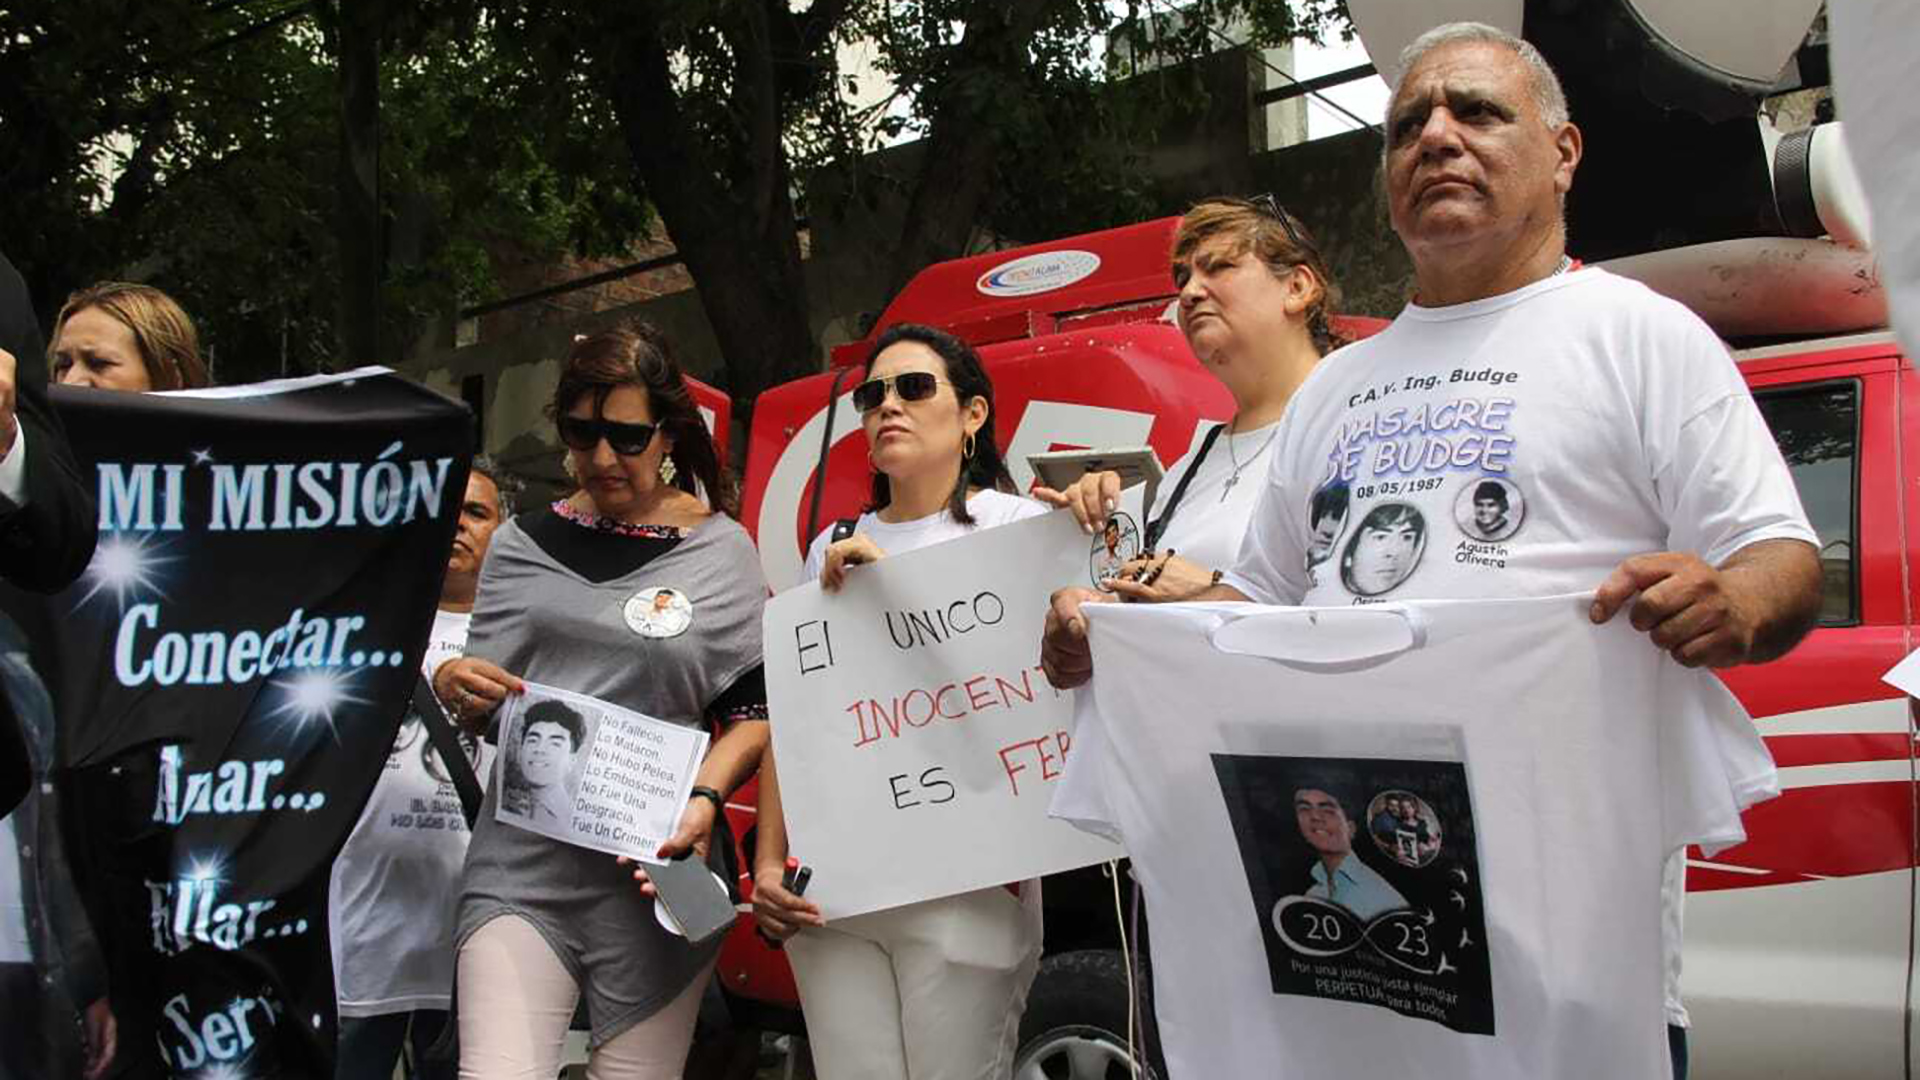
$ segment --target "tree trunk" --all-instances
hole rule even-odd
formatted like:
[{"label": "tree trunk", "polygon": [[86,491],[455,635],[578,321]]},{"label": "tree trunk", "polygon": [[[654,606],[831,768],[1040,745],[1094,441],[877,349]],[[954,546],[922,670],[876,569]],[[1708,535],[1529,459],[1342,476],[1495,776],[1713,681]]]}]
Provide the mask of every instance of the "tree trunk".
[{"label": "tree trunk", "polygon": [[380,334],[382,265],[382,248],[378,174],[380,42],[386,0],[342,0],[338,9],[337,44],[341,122],[338,225],[341,276],[338,368],[382,362]]},{"label": "tree trunk", "polygon": [[731,113],[741,119],[741,130],[724,140],[696,130],[675,86],[666,45],[650,5],[622,9],[600,28],[588,48],[603,76],[634,166],[698,288],[699,298],[724,356],[724,387],[743,413],[760,390],[819,370],[819,352],[811,328],[786,156],[781,140],[781,107],[762,4],[727,5],[723,28],[735,57]]},{"label": "tree trunk", "polygon": [[975,5],[955,60],[953,75],[943,83],[899,245],[895,249],[888,276],[888,297],[896,295],[916,273],[930,264],[964,254],[986,192],[995,177],[995,164],[1002,150],[1002,128],[994,116],[994,101],[1026,93],[1027,47],[1048,11],[1066,0],[983,0]]}]

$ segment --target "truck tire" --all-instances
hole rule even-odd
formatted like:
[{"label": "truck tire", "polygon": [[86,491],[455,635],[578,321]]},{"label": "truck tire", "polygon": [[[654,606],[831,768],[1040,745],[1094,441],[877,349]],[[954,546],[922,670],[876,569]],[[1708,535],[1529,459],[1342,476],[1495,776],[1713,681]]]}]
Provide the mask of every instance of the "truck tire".
[{"label": "truck tire", "polygon": [[[1131,1080],[1135,1074],[1128,1066],[1127,974],[1119,951],[1094,949],[1054,954],[1043,959],[1029,996],[1019,1035],[1019,1049],[1012,1072],[1015,1080]],[[1140,1058],[1138,1080],[1164,1080],[1165,1066],[1156,1054]],[[1142,1035],[1135,1030],[1136,1044]]]}]

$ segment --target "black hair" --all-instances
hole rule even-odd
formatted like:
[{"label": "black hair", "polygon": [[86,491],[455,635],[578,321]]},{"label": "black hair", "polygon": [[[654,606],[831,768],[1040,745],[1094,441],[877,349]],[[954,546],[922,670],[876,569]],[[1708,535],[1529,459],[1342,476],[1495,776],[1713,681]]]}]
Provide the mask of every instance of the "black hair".
[{"label": "black hair", "polygon": [[524,714],[520,740],[525,741],[526,733],[536,724],[545,723],[559,726],[568,732],[573,752],[578,751],[584,738],[584,721],[579,713],[561,701],[549,699],[533,703]]},{"label": "black hair", "polygon": [[1497,502],[1503,509],[1509,507],[1509,499],[1505,486],[1498,481],[1487,480],[1482,482],[1476,487],[1473,497],[1474,502],[1485,500]]},{"label": "black hair", "polygon": [[1385,503],[1376,506],[1364,517],[1355,531],[1355,535],[1370,529],[1380,530],[1403,524],[1411,525],[1415,531],[1416,536],[1424,537],[1425,525],[1424,518],[1414,506],[1404,503]]},{"label": "black hair", "polygon": [[[875,342],[865,361],[864,371],[869,372],[880,354],[899,342],[912,342],[924,345],[939,355],[946,369],[946,375],[960,407],[976,397],[985,400],[988,414],[975,438],[973,452],[963,457],[947,509],[956,522],[970,526],[975,521],[965,505],[970,487],[1015,492],[1015,486],[994,437],[995,416],[992,384],[976,351],[964,341],[942,330],[921,324],[901,323],[889,327]],[[869,510],[878,511],[892,503],[889,477],[876,469],[872,476]]]},{"label": "black hair", "polygon": [[1351,784],[1335,777],[1317,779],[1304,778],[1295,784],[1290,803],[1297,801],[1298,793],[1304,790],[1318,790],[1330,796],[1338,805],[1348,823],[1358,823],[1363,819],[1360,810],[1363,805]]},{"label": "black hair", "polygon": [[497,494],[497,509],[499,517],[503,522],[514,515],[516,497],[524,491],[526,485],[518,477],[508,472],[493,458],[485,454],[475,455],[471,465],[472,474],[483,476],[493,484]]},{"label": "black hair", "polygon": [[1310,502],[1310,526],[1315,525],[1327,517],[1342,518],[1346,515],[1350,501],[1350,487],[1342,482],[1332,482],[1314,492]]},{"label": "black hair", "polygon": [[1370,593],[1359,588],[1351,574],[1362,540],[1370,530],[1385,531],[1404,524],[1413,530],[1417,564],[1417,553],[1424,548],[1426,525],[1424,517],[1414,506],[1405,503],[1391,502],[1375,505],[1353,530],[1342,551],[1339,565],[1343,582],[1353,591],[1362,595],[1375,595],[1379,592],[1390,591],[1414,571],[1414,565],[1406,566],[1393,583],[1383,589]]}]

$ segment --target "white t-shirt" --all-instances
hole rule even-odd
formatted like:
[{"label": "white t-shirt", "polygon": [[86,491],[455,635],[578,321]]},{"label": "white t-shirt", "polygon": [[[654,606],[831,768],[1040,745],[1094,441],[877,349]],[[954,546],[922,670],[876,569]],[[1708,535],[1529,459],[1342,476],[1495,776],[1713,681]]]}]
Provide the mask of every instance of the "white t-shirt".
[{"label": "white t-shirt", "polygon": [[[961,524],[944,508],[937,514],[901,523],[882,522],[874,511],[863,513],[857,520],[855,531],[868,536],[887,554],[893,555],[964,537],[974,530],[991,528],[1047,513],[1051,508],[1034,500],[990,489],[983,489],[968,496],[967,508],[976,521],[970,526]],[[817,580],[824,563],[825,553],[834,529],[829,525],[810,545],[801,580],[805,582]],[[1034,919],[1038,920],[1038,881],[1023,882],[1018,894],[1028,899]]]},{"label": "white t-shirt", "polygon": [[[1208,569],[1230,570],[1234,565],[1250,518],[1265,486],[1279,431],[1279,422],[1233,435],[1223,430],[1200,463],[1157,547],[1161,550],[1173,548],[1180,556]],[[1171,466],[1158,488],[1148,522],[1160,520],[1173,491],[1199,451],[1198,443]],[[1229,485],[1238,460],[1238,479]]]},{"label": "white t-shirt", "polygon": [[[461,875],[469,836],[458,794],[424,726],[411,712],[400,728],[385,769],[332,870],[330,917],[338,1010],[342,1016],[361,1017],[416,1010],[448,1008],[454,973],[454,934]],[[429,676],[438,665],[463,651],[471,614],[438,611],[421,669]],[[492,747],[461,735],[480,778],[488,776]]]},{"label": "white t-shirt", "polygon": [[[968,497],[967,508],[976,521],[970,526],[958,523],[945,508],[933,515],[900,523],[886,523],[873,512],[864,513],[857,519],[856,532],[867,535],[887,554],[898,554],[964,536],[974,529],[986,529],[1046,513],[1050,508],[1031,499],[985,488]],[[830,525],[810,545],[801,580],[810,581],[819,577],[833,529]]]},{"label": "white t-shirt", "polygon": [[1661,891],[1663,909],[1662,932],[1664,959],[1664,1006],[1667,1022],[1671,1026],[1690,1028],[1690,1017],[1684,1005],[1681,984],[1683,962],[1686,853],[1680,850],[1672,855],[1663,871]]},{"label": "white t-shirt", "polygon": [[19,870],[20,855],[13,816],[9,814],[0,818],[0,964],[27,964],[33,961],[32,947],[26,925],[23,886]]},{"label": "white t-shirt", "polygon": [[[1170,549],[1204,567],[1226,571],[1234,566],[1251,517],[1265,488],[1279,433],[1279,422],[1232,437],[1223,430],[1201,464],[1159,542],[1158,550]],[[1057,783],[1050,813],[1071,820],[1099,820],[1107,815],[1104,797],[1090,771],[1068,766]],[[1158,489],[1148,521],[1157,521],[1164,512],[1173,490],[1199,450],[1198,442],[1168,470]],[[1073,756],[1098,756],[1107,753],[1100,727],[1074,731]],[[1236,457],[1240,467],[1240,482],[1230,485]],[[1228,451],[1228,438],[1235,438],[1232,455]]]},{"label": "white t-shirt", "polygon": [[[1094,767],[1107,803],[1103,818],[1082,823],[1124,841],[1154,916],[1155,1010],[1173,1076],[1354,1077],[1418,1076],[1449,1080],[1614,1080],[1667,1075],[1660,888],[1668,856],[1690,842],[1716,848],[1742,840],[1741,808],[1778,788],[1771,762],[1748,716],[1716,678],[1672,663],[1622,620],[1593,627],[1582,596],[1294,609],[1221,604],[1095,605],[1087,609],[1096,678],[1078,694],[1077,739],[1068,772]],[[1085,731],[1103,728],[1107,754],[1083,757]]]},{"label": "white t-shirt", "polygon": [[1591,268],[1548,278],[1504,295],[1444,308],[1408,307],[1385,331],[1340,350],[1309,374],[1283,418],[1276,461],[1228,582],[1256,601],[1342,604],[1372,600],[1532,596],[1592,590],[1625,558],[1654,551],[1689,551],[1716,565],[1740,548],[1765,539],[1790,538],[1817,544],[1780,454],[1725,347],[1695,315],[1637,283]]}]

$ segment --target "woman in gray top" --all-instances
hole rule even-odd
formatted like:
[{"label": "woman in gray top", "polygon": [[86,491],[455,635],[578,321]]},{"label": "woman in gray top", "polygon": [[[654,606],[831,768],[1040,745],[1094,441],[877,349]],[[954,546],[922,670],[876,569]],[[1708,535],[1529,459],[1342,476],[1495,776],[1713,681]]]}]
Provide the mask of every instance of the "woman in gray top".
[{"label": "woman in gray top", "polygon": [[[712,836],[726,794],[755,772],[768,739],[760,644],[765,584],[750,537],[726,512],[733,493],[704,424],[661,337],[646,327],[575,339],[550,407],[580,492],[499,528],[482,575],[465,656],[446,662],[434,675],[435,690],[465,724],[481,724],[526,680],[568,689],[673,723],[701,726],[710,716],[727,724],[697,773],[693,796],[662,855],[692,850],[716,865],[729,840]],[[718,954],[719,938],[697,948],[664,930],[655,919],[652,885],[612,857],[496,821],[499,792],[490,788],[469,848],[460,913],[457,988],[463,1079],[557,1075],[569,1019],[583,993],[591,1026],[592,1076],[679,1078],[701,995]]]}]

